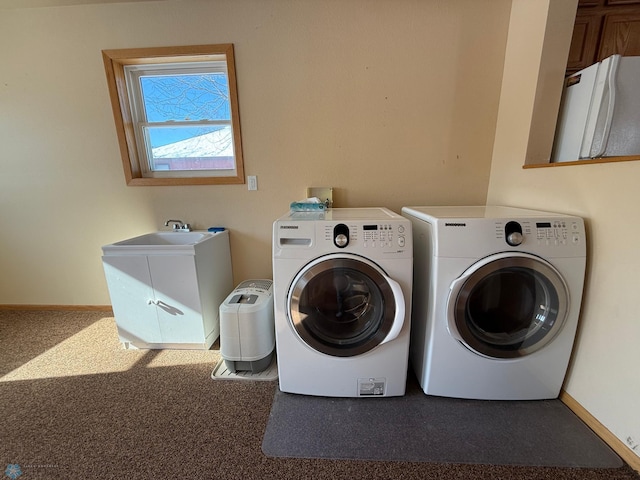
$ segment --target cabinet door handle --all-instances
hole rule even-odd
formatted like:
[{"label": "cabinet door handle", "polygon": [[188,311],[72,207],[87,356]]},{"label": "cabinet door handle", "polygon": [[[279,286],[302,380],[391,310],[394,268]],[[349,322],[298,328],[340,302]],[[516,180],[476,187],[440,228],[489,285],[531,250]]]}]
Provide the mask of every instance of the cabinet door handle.
[{"label": "cabinet door handle", "polygon": [[149,304],[147,305],[154,305],[160,308],[166,312],[170,314],[175,316],[178,315],[184,315],[184,312],[177,308],[166,303],[166,302],[159,300],[153,300],[149,299],[147,303]]}]

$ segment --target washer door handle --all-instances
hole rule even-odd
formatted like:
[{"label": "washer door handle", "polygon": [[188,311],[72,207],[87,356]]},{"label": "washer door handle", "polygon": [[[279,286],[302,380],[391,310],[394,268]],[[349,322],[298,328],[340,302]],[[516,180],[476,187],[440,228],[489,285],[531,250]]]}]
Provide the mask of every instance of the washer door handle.
[{"label": "washer door handle", "polygon": [[385,277],[386,281],[388,282],[393,294],[396,305],[396,309],[394,319],[390,330],[388,334],[380,343],[380,345],[395,339],[399,334],[404,324],[405,314],[405,304],[402,289],[398,283],[390,278]]},{"label": "washer door handle", "polygon": [[447,301],[447,329],[452,336],[457,340],[461,342],[465,342],[462,336],[458,331],[455,320],[455,310],[456,298],[462,285],[467,281],[469,275],[463,275],[452,282],[450,286],[449,295]]}]

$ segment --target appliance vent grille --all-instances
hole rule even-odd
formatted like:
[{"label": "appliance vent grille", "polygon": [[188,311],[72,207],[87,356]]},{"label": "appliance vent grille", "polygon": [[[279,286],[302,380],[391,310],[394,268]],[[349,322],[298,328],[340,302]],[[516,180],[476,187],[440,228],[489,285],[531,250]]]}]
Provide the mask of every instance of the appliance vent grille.
[{"label": "appliance vent grille", "polygon": [[242,282],[238,285],[237,289],[248,288],[254,288],[263,290],[267,291],[271,288],[272,284],[272,280],[264,279],[258,280],[247,280]]}]

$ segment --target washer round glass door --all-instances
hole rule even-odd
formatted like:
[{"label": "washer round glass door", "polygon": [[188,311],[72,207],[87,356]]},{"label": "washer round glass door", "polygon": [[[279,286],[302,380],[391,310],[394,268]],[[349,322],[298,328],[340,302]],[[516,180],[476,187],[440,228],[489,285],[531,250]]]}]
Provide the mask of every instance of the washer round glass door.
[{"label": "washer round glass door", "polygon": [[339,255],[329,255],[317,259],[304,267],[293,280],[288,295],[288,310],[291,322],[299,337],[310,347],[324,354],[342,357],[359,355],[373,349],[385,339],[393,326],[397,300],[390,285],[391,281],[379,267],[362,257]]},{"label": "washer round glass door", "polygon": [[561,275],[551,264],[536,256],[522,253],[505,253],[487,257],[470,268],[451,285],[448,304],[448,324],[450,333],[475,353],[492,358],[513,358],[528,355],[542,348],[552,340],[562,328],[568,312],[569,296],[567,287]]}]

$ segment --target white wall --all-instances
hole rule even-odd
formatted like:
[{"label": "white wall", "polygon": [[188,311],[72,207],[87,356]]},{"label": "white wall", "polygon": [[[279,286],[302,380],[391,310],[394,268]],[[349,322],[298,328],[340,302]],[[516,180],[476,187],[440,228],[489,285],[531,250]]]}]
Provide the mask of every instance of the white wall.
[{"label": "white wall", "polygon": [[[235,283],[248,278],[271,277],[271,222],[288,211],[289,203],[304,197],[307,186],[334,186],[337,206],[386,206],[398,210],[405,204],[484,203],[486,196],[510,7],[510,0],[322,0],[179,0],[98,4],[0,9],[0,138],[2,171],[0,177],[0,304],[109,304],[100,258],[102,245],[160,228],[167,218],[180,218],[202,229],[217,224],[230,228]],[[246,173],[258,177],[259,191],[250,192],[243,186],[129,187],[125,185],[100,50],[105,49],[202,44],[234,42]],[[80,0],[55,0],[69,5]]]},{"label": "white wall", "polygon": [[[555,81],[560,89],[573,21],[571,10],[575,11],[576,0],[563,1],[514,0],[513,4],[488,197],[487,202],[575,214],[584,217],[587,225],[588,263],[581,318],[571,366],[564,389],[635,453],[640,457],[640,377],[637,369],[640,364],[640,317],[637,305],[640,256],[637,239],[640,235],[639,213],[640,191],[637,186],[640,175],[640,162],[632,162],[523,169],[527,153],[541,151],[540,145],[530,145],[529,133],[539,131],[539,126],[531,124],[537,90],[550,88],[545,82]],[[563,59],[549,53],[547,49],[565,51]],[[547,22],[550,1],[552,15]],[[543,137],[534,140],[549,144]]]}]

